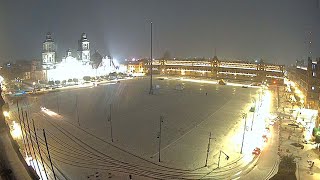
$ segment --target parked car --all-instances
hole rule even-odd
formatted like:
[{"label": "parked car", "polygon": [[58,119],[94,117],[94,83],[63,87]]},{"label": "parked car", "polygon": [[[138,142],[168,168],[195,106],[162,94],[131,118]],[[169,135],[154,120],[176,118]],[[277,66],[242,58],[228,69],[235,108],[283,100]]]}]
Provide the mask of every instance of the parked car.
[{"label": "parked car", "polygon": [[257,147],[252,151],[253,156],[254,155],[260,155],[261,151],[261,149]]}]

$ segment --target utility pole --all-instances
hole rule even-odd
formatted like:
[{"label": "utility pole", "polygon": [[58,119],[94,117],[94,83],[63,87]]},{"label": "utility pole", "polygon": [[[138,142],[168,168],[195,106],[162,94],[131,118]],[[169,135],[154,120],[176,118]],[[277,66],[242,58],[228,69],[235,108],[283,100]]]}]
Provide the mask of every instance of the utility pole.
[{"label": "utility pole", "polygon": [[38,161],[37,160],[36,154],[33,141],[32,138],[30,127],[27,113],[26,111],[25,113],[27,126],[29,134],[29,137],[30,139],[33,152],[34,158],[36,162],[37,168],[39,172],[41,178],[43,179],[43,177],[42,177]]},{"label": "utility pole", "polygon": [[80,123],[79,117],[78,106],[78,96],[76,93],[76,109],[77,117],[78,125],[81,126]]},{"label": "utility pole", "polygon": [[246,127],[246,122],[247,114],[245,113],[244,112],[243,116],[242,116],[245,121],[244,126],[244,130],[242,140],[241,149],[240,154],[242,154],[243,147],[245,135]]},{"label": "utility pole", "polygon": [[205,167],[207,167],[208,158],[210,150],[210,143],[212,138],[211,137],[211,133],[210,131],[209,137],[207,149],[206,159],[205,163]]},{"label": "utility pole", "polygon": [[161,133],[162,129],[162,123],[164,118],[161,114],[160,119],[159,126],[160,124],[159,128],[159,132],[158,139],[159,137],[158,152],[159,152],[158,155],[158,160],[160,163],[161,159],[161,135],[162,131]]},{"label": "utility pole", "polygon": [[152,27],[152,21],[150,24],[151,31],[150,34],[150,89],[149,94],[151,94],[152,96],[153,92],[153,82],[152,78],[153,74],[153,63],[152,48],[153,50],[152,45],[152,38],[153,40],[152,35],[152,30],[153,32]]},{"label": "utility pole", "polygon": [[45,142],[48,155],[48,156],[50,163],[53,175],[55,180],[56,180],[56,176],[54,170],[54,169],[51,158],[49,150],[47,141],[46,136],[45,130],[43,128],[43,133]]},{"label": "utility pole", "polygon": [[37,146],[41,162],[45,173],[46,179],[48,179],[47,171],[46,170],[42,155],[41,156],[41,152],[38,139],[36,130],[34,122],[34,121],[32,118],[33,128],[34,132]]},{"label": "utility pole", "polygon": [[109,112],[110,110],[109,115],[108,121],[110,122],[110,131],[111,141],[114,142],[113,137],[112,121],[112,115],[111,117],[112,113],[112,104],[110,104],[109,108],[110,106]]}]

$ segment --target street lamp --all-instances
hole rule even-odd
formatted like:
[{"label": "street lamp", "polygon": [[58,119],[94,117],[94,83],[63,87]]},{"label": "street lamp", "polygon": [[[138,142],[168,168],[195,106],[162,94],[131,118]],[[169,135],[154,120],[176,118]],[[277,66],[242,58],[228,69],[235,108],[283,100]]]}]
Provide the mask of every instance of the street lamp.
[{"label": "street lamp", "polygon": [[35,93],[35,87],[36,83],[34,81],[33,83],[33,90]]},{"label": "street lamp", "polygon": [[225,159],[228,160],[230,158],[226,153],[221,150],[220,150],[218,164],[218,169],[220,166],[220,161],[222,152],[226,157]]},{"label": "street lamp", "polygon": [[247,113],[243,113],[242,117],[245,121],[244,126],[243,136],[242,140],[241,149],[240,153],[242,154],[243,147],[245,135],[246,127],[246,123]]},{"label": "street lamp", "polygon": [[161,154],[160,156],[161,152],[160,153],[161,149],[161,140],[162,126],[163,121],[164,117],[162,114],[160,117],[160,119],[159,126],[160,124],[159,129],[159,133],[157,138],[159,139],[158,150],[159,154],[158,152],[158,160],[160,163],[161,159],[160,160]]},{"label": "street lamp", "polygon": [[212,139],[216,139],[211,137],[211,133],[210,131],[209,137],[208,146],[207,147],[207,151],[205,163],[205,167],[207,167],[208,160],[210,149],[211,138]]},{"label": "street lamp", "polygon": [[250,112],[252,110],[253,113],[251,127],[251,131],[252,131],[254,119],[255,117],[256,105],[256,101],[253,97],[253,101],[254,105],[251,109]]}]

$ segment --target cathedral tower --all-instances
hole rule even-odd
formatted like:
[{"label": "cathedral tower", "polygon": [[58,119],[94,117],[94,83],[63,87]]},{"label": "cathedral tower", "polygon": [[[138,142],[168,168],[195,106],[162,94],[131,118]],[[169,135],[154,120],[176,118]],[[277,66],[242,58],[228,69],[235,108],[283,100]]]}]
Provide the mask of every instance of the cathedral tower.
[{"label": "cathedral tower", "polygon": [[90,62],[90,42],[88,41],[86,33],[82,33],[81,38],[82,39],[78,40],[78,60],[82,61],[85,64],[89,64]]},{"label": "cathedral tower", "polygon": [[46,36],[46,40],[43,42],[42,55],[42,63],[45,67],[49,67],[54,65],[56,62],[56,53],[55,44],[53,39],[51,33],[48,32]]}]

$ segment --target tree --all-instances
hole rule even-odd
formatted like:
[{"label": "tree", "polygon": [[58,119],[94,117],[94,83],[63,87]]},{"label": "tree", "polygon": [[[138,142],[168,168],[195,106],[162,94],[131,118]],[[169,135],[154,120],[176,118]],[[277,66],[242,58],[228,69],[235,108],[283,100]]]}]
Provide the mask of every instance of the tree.
[{"label": "tree", "polygon": [[113,73],[109,73],[109,76],[117,76],[117,73],[115,72],[111,72]]},{"label": "tree", "polygon": [[79,81],[77,80],[79,79],[75,78],[74,77],[73,82],[77,83]]},{"label": "tree", "polygon": [[90,81],[91,77],[90,79],[90,76],[84,76],[83,79],[85,81]]},{"label": "tree", "polygon": [[64,86],[66,84],[66,80],[63,80],[62,83]]},{"label": "tree", "polygon": [[50,85],[54,85],[54,81],[49,81],[48,84]]},{"label": "tree", "polygon": [[55,84],[59,85],[60,84],[60,80],[56,80],[55,83]]},{"label": "tree", "polygon": [[73,80],[72,79],[68,79],[68,83],[71,83]]},{"label": "tree", "polygon": [[295,172],[296,164],[294,160],[294,156],[292,155],[288,155],[290,156],[283,156],[281,159],[279,166],[279,171],[284,172]]}]

